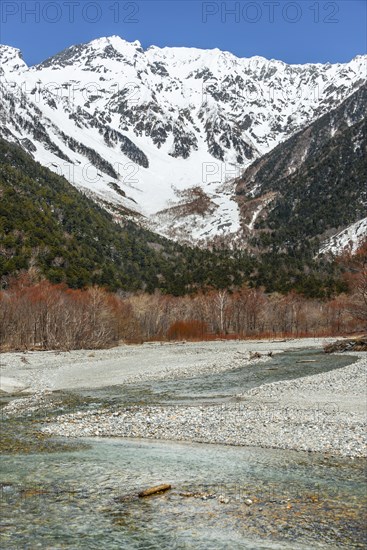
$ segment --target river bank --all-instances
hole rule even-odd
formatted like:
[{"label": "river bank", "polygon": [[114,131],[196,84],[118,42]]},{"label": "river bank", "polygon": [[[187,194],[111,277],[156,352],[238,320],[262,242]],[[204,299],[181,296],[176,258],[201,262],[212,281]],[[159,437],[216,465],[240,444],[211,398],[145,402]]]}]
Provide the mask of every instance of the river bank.
[{"label": "river bank", "polygon": [[[45,410],[43,431],[47,434],[68,437],[130,437],[284,449],[315,452],[348,457],[366,457],[366,353],[348,354],[356,358],[356,362],[346,367],[314,375],[262,385],[237,394],[225,403],[176,403],[124,406],[117,404],[47,416],[47,410],[52,409],[53,403],[49,398],[51,389],[97,387],[155,379],[168,380],[189,378],[195,376],[225,373],[233,369],[259,369],[259,363],[270,360],[269,355],[279,353],[302,346],[320,347],[320,341],[299,340],[284,342],[219,342],[211,343],[133,346],[98,352],[72,352],[72,356],[39,353],[36,358],[33,353],[25,363],[20,356],[7,357],[9,371],[13,363],[17,383],[26,383],[27,377],[34,395],[14,400],[3,409],[5,415],[18,415]],[[41,363],[37,370],[35,359]]]},{"label": "river bank", "polygon": [[367,457],[365,408],[366,358],[360,358],[357,363],[343,369],[296,380],[280,382],[256,388],[237,397],[237,401],[219,405],[191,406],[182,405],[117,408],[103,409],[60,415],[56,421],[52,421],[43,429],[46,433],[69,437],[97,436],[102,437],[133,437],[259,447],[318,452],[349,457]]},{"label": "river bank", "polygon": [[75,350],[68,352],[53,351],[0,353],[0,390],[11,393],[22,392],[32,393],[44,391],[84,388],[96,388],[145,380],[190,376],[204,372],[224,371],[246,364],[251,354],[258,353],[265,357],[270,353],[275,354],[294,349],[309,348],[321,348],[324,343],[334,341],[334,339],[307,338],[307,339],[249,341],[223,341],[199,342],[148,343],[137,345],[122,345],[111,349],[95,350]]}]

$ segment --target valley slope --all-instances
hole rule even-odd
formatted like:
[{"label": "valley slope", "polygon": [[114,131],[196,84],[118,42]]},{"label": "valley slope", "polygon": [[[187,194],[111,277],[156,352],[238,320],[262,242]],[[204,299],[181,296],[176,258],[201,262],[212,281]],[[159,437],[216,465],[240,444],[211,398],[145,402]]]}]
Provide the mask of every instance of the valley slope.
[{"label": "valley slope", "polygon": [[253,249],[283,251],[287,249],[309,251],[315,254],[320,250],[338,252],[351,241],[352,250],[367,235],[365,219],[367,208],[367,86],[364,85],[338,107],[322,117],[253,163],[237,181],[237,196],[240,209],[244,239],[248,239]]}]

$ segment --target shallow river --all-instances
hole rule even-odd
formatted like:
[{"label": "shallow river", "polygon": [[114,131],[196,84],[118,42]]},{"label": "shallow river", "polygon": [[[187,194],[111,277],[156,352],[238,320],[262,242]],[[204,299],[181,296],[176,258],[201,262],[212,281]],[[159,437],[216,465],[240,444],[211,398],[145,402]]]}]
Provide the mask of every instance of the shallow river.
[{"label": "shallow river", "polygon": [[[309,453],[264,449],[169,442],[94,438],[86,441],[86,447],[69,451],[3,455],[0,478],[2,490],[1,506],[2,548],[93,549],[259,549],[366,548],[364,517],[366,502],[364,461],[339,459]],[[256,369],[242,369],[213,376],[181,381],[157,382],[81,392],[94,401],[118,403],[227,400],[237,393],[265,382],[304,375],[343,366],[351,362],[351,357],[329,356],[314,351],[280,354]],[[172,483],[172,491],[140,500],[136,495],[141,489],[161,483]],[[296,363],[306,359],[316,359],[315,363]],[[209,496],[223,495],[225,503]],[[246,499],[251,499],[252,505],[246,505]]]}]

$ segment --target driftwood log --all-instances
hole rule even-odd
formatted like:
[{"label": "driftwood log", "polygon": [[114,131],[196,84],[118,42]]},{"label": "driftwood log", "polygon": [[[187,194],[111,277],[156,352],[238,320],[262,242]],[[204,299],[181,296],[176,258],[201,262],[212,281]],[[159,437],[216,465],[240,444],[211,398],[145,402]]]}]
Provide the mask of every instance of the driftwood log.
[{"label": "driftwood log", "polygon": [[171,489],[171,485],[169,484],[162,484],[157,486],[151,487],[143,491],[142,491],[137,495],[140,497],[145,497],[164,492]]},{"label": "driftwood log", "polygon": [[341,352],[350,351],[367,351],[367,335],[362,337],[342,340],[326,345],[324,348],[325,353]]}]

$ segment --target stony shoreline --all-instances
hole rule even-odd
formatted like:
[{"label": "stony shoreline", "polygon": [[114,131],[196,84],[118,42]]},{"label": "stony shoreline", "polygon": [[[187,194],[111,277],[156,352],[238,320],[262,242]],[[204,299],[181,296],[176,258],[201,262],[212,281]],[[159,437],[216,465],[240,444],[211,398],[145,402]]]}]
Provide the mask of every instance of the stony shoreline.
[{"label": "stony shoreline", "polygon": [[[247,446],[266,447],[323,453],[351,457],[366,457],[366,417],[363,405],[367,360],[364,356],[357,363],[335,371],[295,380],[270,384],[253,389],[239,396],[237,401],[219,405],[195,406],[165,406],[133,407],[68,414],[59,416],[56,423],[52,422],[43,428],[46,433],[70,437],[102,436],[147,438]],[[354,406],[350,399],[354,395]]]},{"label": "stony shoreline", "polygon": [[[349,457],[366,457],[366,380],[367,354],[362,352],[349,352],[357,361],[346,367],[323,373],[296,379],[265,384],[235,396],[227,402],[218,404],[121,406],[114,405],[106,408],[95,408],[54,416],[48,414],[57,408],[60,397],[53,394],[42,381],[51,380],[48,375],[53,367],[41,368],[36,373],[33,395],[14,400],[3,408],[4,416],[36,415],[43,411],[44,424],[42,428],[45,434],[67,437],[129,437],[274,448],[316,452]],[[198,374],[215,374],[241,366],[256,367],[256,363],[268,360],[267,354],[282,352],[291,347],[294,342],[258,342],[256,348],[253,342],[250,347],[239,343],[226,343],[165,346],[151,346],[152,354],[164,358],[153,369],[132,373],[130,367],[125,369],[123,381],[130,384],[141,381],[156,379],[166,380],[187,378],[194,372]],[[103,351],[97,356],[98,366],[105,367]],[[250,349],[261,349],[263,356],[250,355]],[[147,353],[147,347],[137,349],[137,355]],[[127,353],[124,349],[111,352],[116,356]],[[113,374],[109,373],[110,379],[105,378],[105,385],[113,380]],[[168,355],[177,361],[166,362]],[[73,379],[77,387],[79,380]]]},{"label": "stony shoreline", "polygon": [[[47,392],[41,392],[12,402],[4,408],[4,414],[15,415],[45,409],[44,433],[56,436],[71,437],[126,437],[141,438],[275,448],[324,453],[331,456],[336,455],[355,458],[367,456],[366,434],[366,382],[367,353],[350,353],[357,361],[346,367],[323,373],[292,380],[264,384],[234,397],[227,402],[218,404],[146,406],[113,406],[105,408],[87,410],[47,417]],[[216,372],[233,367],[233,354],[230,362],[201,366],[202,372]],[[193,370],[190,366],[186,373],[182,366],[180,371],[166,369],[165,373],[160,370],[155,370],[155,376],[161,375],[165,379],[173,376],[184,377]],[[142,372],[136,379],[145,379]]]},{"label": "stony shoreline", "polygon": [[13,352],[0,354],[0,389],[6,392],[34,392],[84,388],[98,388],[106,386],[123,384],[149,380],[182,378],[188,376],[225,371],[247,364],[250,353],[260,353],[264,361],[269,353],[276,354],[293,349],[310,348],[321,348],[324,343],[334,341],[334,339],[307,338],[309,339],[252,341],[246,340],[196,342],[148,343],[136,345],[122,345],[115,348],[99,350],[75,350],[68,352],[53,351]]}]

